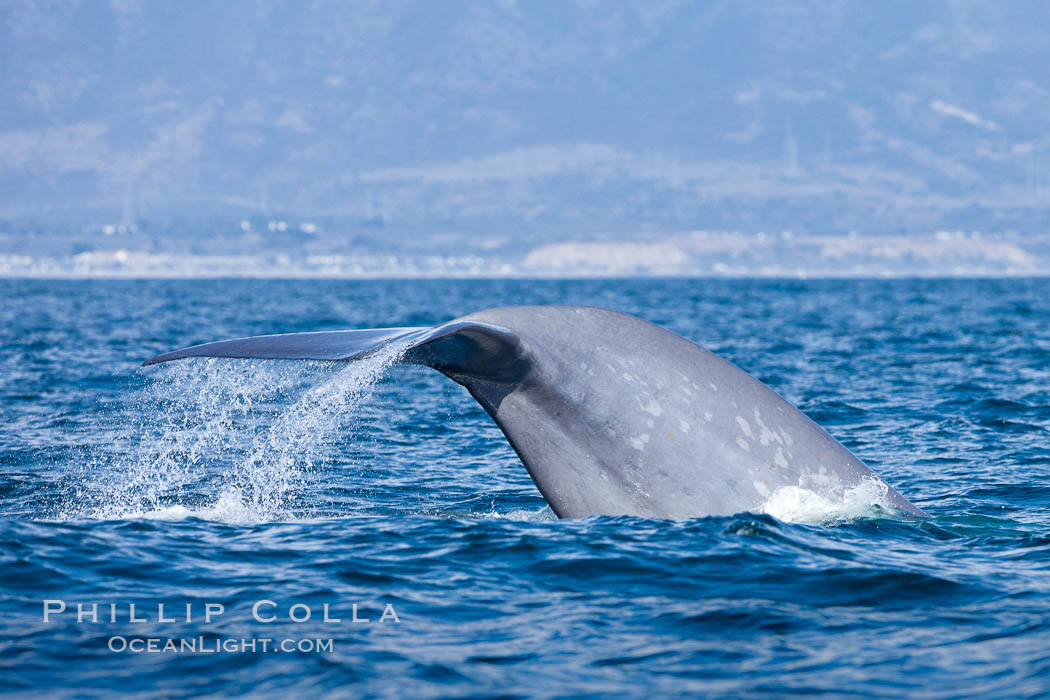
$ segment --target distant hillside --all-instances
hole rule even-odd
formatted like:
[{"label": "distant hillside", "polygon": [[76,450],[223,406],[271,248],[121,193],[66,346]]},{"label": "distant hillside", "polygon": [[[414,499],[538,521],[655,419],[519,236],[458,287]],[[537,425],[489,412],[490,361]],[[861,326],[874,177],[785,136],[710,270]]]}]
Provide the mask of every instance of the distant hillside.
[{"label": "distant hillside", "polygon": [[[569,238],[617,238],[700,229],[896,235],[954,229],[1046,233],[1050,201],[1050,4],[1039,2],[717,2],[571,3],[343,2],[163,3],[116,1],[105,3],[5,3],[0,10],[0,219],[0,249],[11,249],[26,231],[76,232],[86,226],[135,225],[151,232],[205,230],[169,221],[282,217],[328,222],[321,234],[334,247],[341,236],[383,245],[432,246],[430,234],[459,235],[525,249]],[[257,245],[286,245],[262,235]]]}]

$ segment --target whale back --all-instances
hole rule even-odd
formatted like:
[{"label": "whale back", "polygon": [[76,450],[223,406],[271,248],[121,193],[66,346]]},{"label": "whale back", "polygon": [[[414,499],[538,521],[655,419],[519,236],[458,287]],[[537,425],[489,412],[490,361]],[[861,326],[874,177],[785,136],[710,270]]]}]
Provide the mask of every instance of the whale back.
[{"label": "whale back", "polygon": [[[666,518],[724,515],[759,509],[780,487],[801,487],[833,500],[868,479],[883,483],[863,462],[787,401],[735,365],[670,331],[633,316],[594,307],[520,306],[484,310],[433,328],[378,329],[255,337],[208,344],[152,358],[147,364],[194,356],[351,360],[363,357],[391,343],[403,344],[402,362],[431,366],[467,388],[505,434],[547,502],[558,516],[625,515]],[[923,516],[922,512],[885,484],[887,502],[904,513]]]}]

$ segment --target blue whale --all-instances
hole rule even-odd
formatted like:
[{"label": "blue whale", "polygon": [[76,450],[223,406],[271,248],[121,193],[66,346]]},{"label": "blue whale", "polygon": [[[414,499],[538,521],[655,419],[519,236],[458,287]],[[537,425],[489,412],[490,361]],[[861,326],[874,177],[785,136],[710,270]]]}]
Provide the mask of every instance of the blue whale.
[{"label": "blue whale", "polygon": [[607,309],[570,306],[516,306],[479,311],[438,326],[314,332],[241,338],[204,344],[152,357],[144,366],[189,357],[255,358],[348,361],[364,358],[394,343],[402,349],[399,362],[431,366],[466,388],[500,427],[554,513],[560,517],[619,515],[679,519],[759,510],[778,489],[805,487],[831,502],[868,481],[880,487],[885,507],[919,518],[927,515],[884,482],[858,458],[789,402],[735,365],[676,334],[641,319]]}]

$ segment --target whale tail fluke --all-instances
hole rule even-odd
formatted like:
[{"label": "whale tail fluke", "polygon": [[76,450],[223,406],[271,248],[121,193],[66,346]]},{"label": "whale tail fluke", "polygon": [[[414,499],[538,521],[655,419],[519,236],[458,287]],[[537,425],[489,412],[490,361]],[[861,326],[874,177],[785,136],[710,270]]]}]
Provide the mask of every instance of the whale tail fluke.
[{"label": "whale tail fluke", "polygon": [[200,357],[275,359],[316,360],[329,361],[350,360],[366,356],[390,343],[409,338],[431,329],[421,328],[386,328],[375,329],[296,333],[247,337],[211,342],[157,355],[145,361],[142,366],[147,366],[185,358]]},{"label": "whale tail fluke", "polygon": [[[625,514],[669,519],[762,510],[770,495],[812,483],[831,501],[876,477],[861,460],[780,396],[736,366],[669,331],[632,316],[594,307],[524,306],[484,310],[438,326],[314,332],[241,338],[204,344],[152,357],[144,365],[195,357],[353,361],[395,344],[399,363],[431,366],[465,387],[500,427],[554,512],[561,517]],[[920,517],[925,514],[887,485],[887,503],[896,510]]]},{"label": "whale tail fluke", "polygon": [[225,358],[348,361],[364,358],[392,344],[404,345],[400,362],[430,366],[454,378],[470,376],[494,379],[525,372],[525,367],[519,352],[521,342],[511,330],[487,324],[474,322],[454,322],[432,327],[408,327],[312,332],[244,337],[207,343],[157,355],[143,362],[143,367],[186,358]]}]

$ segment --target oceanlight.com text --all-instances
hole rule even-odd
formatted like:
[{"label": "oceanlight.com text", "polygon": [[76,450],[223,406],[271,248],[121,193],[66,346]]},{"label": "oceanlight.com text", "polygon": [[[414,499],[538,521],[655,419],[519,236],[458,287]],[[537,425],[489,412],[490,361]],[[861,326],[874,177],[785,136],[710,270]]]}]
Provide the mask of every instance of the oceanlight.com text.
[{"label": "oceanlight.com text", "polygon": [[109,638],[107,646],[110,651],[116,653],[196,653],[201,654],[224,653],[332,653],[334,641],[330,638],[279,639],[267,638],[230,638],[224,639],[200,637],[192,638],[162,638],[126,637],[117,635]]}]

